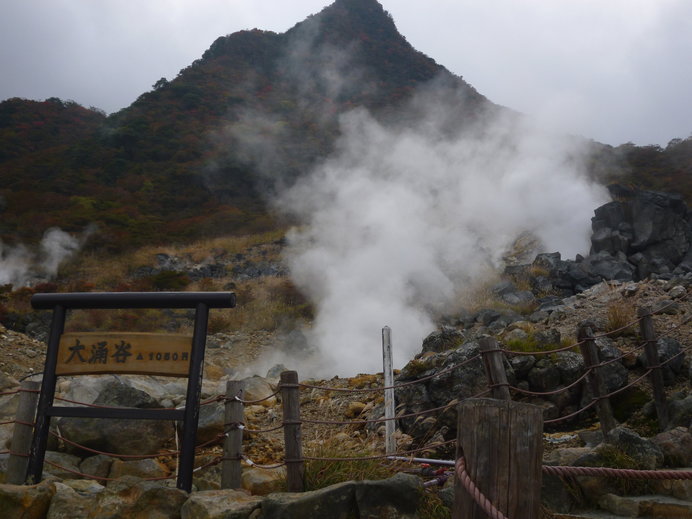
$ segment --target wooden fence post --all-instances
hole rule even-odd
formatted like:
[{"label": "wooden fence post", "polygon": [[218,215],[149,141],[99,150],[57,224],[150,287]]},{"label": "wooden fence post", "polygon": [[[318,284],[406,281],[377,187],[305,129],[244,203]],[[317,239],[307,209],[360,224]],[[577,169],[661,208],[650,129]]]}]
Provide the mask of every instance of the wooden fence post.
[{"label": "wooden fence post", "polygon": [[300,412],[300,401],[297,371],[285,371],[280,374],[280,384],[282,397],[283,421],[285,448],[285,458],[287,477],[287,491],[292,492],[302,492],[304,488],[304,462],[302,452],[302,446]]},{"label": "wooden fence post", "polygon": [[18,405],[11,444],[11,450],[8,462],[6,478],[6,482],[10,484],[24,484],[26,480],[33,432],[33,423],[35,419],[37,404],[41,383],[25,380],[21,382],[19,393]]},{"label": "wooden fence post", "polygon": [[609,399],[603,397],[608,394],[605,385],[598,368],[600,362],[598,357],[597,348],[591,327],[587,324],[579,325],[578,335],[579,346],[585,362],[585,368],[591,371],[587,377],[590,389],[594,398],[599,400],[596,405],[604,441],[608,442],[608,433],[617,426],[612,411]]},{"label": "wooden fence post", "polygon": [[394,436],[396,426],[395,415],[395,399],[393,386],[394,382],[393,377],[392,345],[391,340],[391,329],[386,325],[382,330],[383,368],[384,386],[392,389],[384,389],[384,408],[386,421],[384,422],[385,426],[385,454],[392,455],[396,453],[396,440]]},{"label": "wooden fence post", "polygon": [[[498,510],[511,519],[534,519],[540,516],[542,475],[543,417],[540,407],[514,401],[482,398],[466,400],[458,405],[457,448],[457,459],[463,457],[467,473],[474,484]],[[455,503],[453,517],[457,519],[485,519],[489,516],[475,501],[460,478],[455,479]]]},{"label": "wooden fence post", "polygon": [[225,414],[224,427],[226,435],[224,443],[224,452],[222,465],[221,484],[222,489],[230,488],[233,489],[241,488],[241,480],[242,470],[241,463],[243,430],[241,426],[244,421],[244,404],[236,398],[242,399],[244,392],[244,382],[240,381],[228,381],[226,387]]},{"label": "wooden fence post", "polygon": [[642,307],[638,309],[638,316],[640,320],[640,331],[642,338],[646,341],[644,346],[647,363],[647,367],[652,370],[650,374],[655,404],[660,430],[663,431],[667,427],[669,419],[665,393],[663,376],[658,355],[657,343],[652,316],[651,307]]},{"label": "wooden fence post", "polygon": [[503,361],[503,355],[496,340],[492,337],[488,336],[484,336],[479,341],[479,345],[482,356],[484,366],[492,392],[492,397],[501,400],[511,400],[510,392]]}]

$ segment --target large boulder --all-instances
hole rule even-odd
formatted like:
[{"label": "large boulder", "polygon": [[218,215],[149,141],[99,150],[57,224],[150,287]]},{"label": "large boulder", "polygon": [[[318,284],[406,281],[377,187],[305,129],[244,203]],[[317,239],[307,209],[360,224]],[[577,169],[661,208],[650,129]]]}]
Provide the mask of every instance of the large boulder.
[{"label": "large boulder", "polygon": [[[676,375],[682,372],[684,364],[685,356],[682,352],[682,347],[678,341],[671,337],[662,337],[657,340],[656,347],[658,355],[659,364],[662,364],[662,371],[664,380],[666,384],[671,384],[675,381]],[[643,351],[638,357],[639,363],[643,366],[648,367],[648,362],[645,354]]]},{"label": "large boulder", "polygon": [[[91,418],[60,418],[57,422],[61,434],[70,441],[89,448],[107,453],[128,454],[153,454],[164,448],[173,439],[175,430],[172,423],[153,420],[107,419]],[[111,379],[103,386],[94,402],[95,405],[141,408],[154,408],[160,406],[148,393],[134,388],[128,383],[119,379]],[[69,443],[66,448],[69,452],[84,456],[85,451]]]},{"label": "large boulder", "polygon": [[261,509],[263,519],[321,519],[327,517],[335,519],[365,519],[383,517],[406,519],[418,518],[417,511],[422,493],[422,481],[414,475],[400,473],[388,479],[379,481],[344,482],[311,492],[271,494],[262,501]]},{"label": "large boulder", "polygon": [[688,258],[692,240],[692,228],[687,207],[681,196],[647,191],[637,191],[618,188],[620,198],[596,209],[592,222],[593,231],[591,256],[602,253],[615,257],[620,254],[628,258],[630,265],[636,269],[635,277],[642,280],[652,274],[671,275]]},{"label": "large boulder", "polygon": [[260,507],[261,497],[251,496],[241,490],[224,489],[220,490],[209,490],[192,493],[179,512],[181,519],[248,519],[253,512]]},{"label": "large boulder", "polygon": [[[444,406],[455,400],[476,395],[487,389],[487,379],[479,355],[479,344],[475,341],[468,341],[456,349],[435,353],[427,353],[411,361],[404,367],[396,378],[396,382],[399,387],[395,390],[396,410],[397,415],[406,415]],[[456,414],[454,409],[448,409],[445,413],[435,415],[438,420],[426,420],[430,415],[424,415],[417,417],[402,418],[399,422],[403,431],[417,439],[421,439],[433,431],[429,427],[448,426],[447,433],[450,437],[456,433]]]},{"label": "large boulder", "polygon": [[442,330],[433,332],[424,339],[422,349],[422,353],[431,352],[436,352],[436,353],[457,348],[464,342],[464,335],[458,330],[451,328],[443,328]]},{"label": "large boulder", "polygon": [[4,518],[41,519],[45,518],[52,499],[56,491],[55,484],[49,481],[44,481],[38,484],[30,486],[26,485],[20,485],[0,484],[0,516]]}]

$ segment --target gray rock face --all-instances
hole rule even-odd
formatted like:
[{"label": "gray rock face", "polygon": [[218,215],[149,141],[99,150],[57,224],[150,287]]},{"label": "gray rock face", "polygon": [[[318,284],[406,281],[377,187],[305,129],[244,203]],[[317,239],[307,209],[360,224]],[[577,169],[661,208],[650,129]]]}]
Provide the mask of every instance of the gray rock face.
[{"label": "gray rock face", "polygon": [[[505,272],[512,279],[528,279],[535,293],[540,293],[539,286],[544,292],[555,291],[567,295],[583,291],[604,280],[637,281],[653,276],[669,279],[675,276],[683,276],[692,272],[692,219],[681,196],[645,191],[636,191],[623,188],[617,193],[624,198],[608,203],[596,209],[592,221],[591,251],[587,257],[577,257],[575,261],[563,260],[558,252],[539,254],[531,265],[509,266]],[[511,293],[511,283],[498,286],[503,293]]]},{"label": "gray rock face", "polygon": [[[670,337],[661,337],[657,342],[657,351],[659,359],[659,363],[663,365],[662,370],[665,384],[672,384],[677,374],[681,373],[684,365],[685,356],[684,353],[681,354],[682,347],[678,341]],[[649,366],[645,354],[643,351],[638,357],[638,362],[643,366]]]},{"label": "gray rock face", "polygon": [[[85,418],[60,418],[58,422],[59,429],[64,437],[71,441],[96,450],[121,454],[149,454],[156,453],[172,440],[174,433],[173,424],[154,420],[132,420]],[[112,380],[105,385],[94,402],[96,404],[125,407],[153,408],[158,406],[157,402],[145,392],[138,390],[119,380]],[[83,456],[86,452],[69,444],[68,451]]]},{"label": "gray rock face", "polygon": [[674,195],[645,191],[630,191],[625,199],[611,202],[597,209],[592,220],[593,235],[592,240],[592,254],[604,252],[610,255],[624,254],[636,268],[636,279],[642,279],[653,274],[669,275],[681,264],[688,254],[692,240],[692,229],[687,208],[681,197]]},{"label": "gray rock face", "polygon": [[462,333],[455,329],[444,329],[440,331],[433,332],[425,338],[423,342],[422,353],[431,352],[440,352],[457,348],[463,343],[464,337]]},{"label": "gray rock face", "polygon": [[650,440],[643,438],[633,431],[623,426],[619,426],[612,430],[608,436],[610,441],[615,444],[623,451],[647,469],[653,470],[662,466],[664,459],[664,454],[660,447]]},{"label": "gray rock face", "polygon": [[692,427],[692,393],[685,395],[683,394],[675,395],[668,404],[670,420],[669,427],[675,427],[679,426],[686,427]]},{"label": "gray rock face", "polygon": [[39,518],[44,517],[48,510],[51,500],[56,492],[55,483],[46,480],[36,485],[20,485],[0,484],[0,507],[3,517],[10,518]]},{"label": "gray rock face", "polygon": [[536,362],[528,374],[529,387],[532,391],[541,392],[552,391],[556,389],[560,383],[560,372],[553,362],[547,358],[542,358]]},{"label": "gray rock face", "polygon": [[666,431],[655,436],[651,439],[661,450],[664,455],[664,465],[671,467],[686,467],[692,465],[692,434],[686,427],[676,427],[676,428]]},{"label": "gray rock face", "polygon": [[180,515],[181,519],[248,519],[251,513],[259,508],[262,498],[250,496],[242,490],[223,489],[225,490],[210,490],[193,493],[180,509]]},{"label": "gray rock face", "polygon": [[418,517],[416,513],[421,495],[422,483],[419,478],[406,474],[397,474],[390,479],[378,481],[346,482],[310,492],[271,494],[261,502],[262,519],[360,519],[383,518],[414,519]]}]

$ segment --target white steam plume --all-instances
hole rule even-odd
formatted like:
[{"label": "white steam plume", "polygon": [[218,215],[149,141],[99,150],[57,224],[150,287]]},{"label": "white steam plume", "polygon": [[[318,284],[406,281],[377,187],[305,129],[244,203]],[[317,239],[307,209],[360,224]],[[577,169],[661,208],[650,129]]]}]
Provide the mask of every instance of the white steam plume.
[{"label": "white steam plume", "polygon": [[323,358],[316,374],[327,375],[381,371],[380,329],[385,325],[392,327],[396,366],[400,366],[420,350],[422,339],[434,329],[433,317],[450,305],[491,265],[498,266],[502,255],[519,234],[528,230],[542,240],[546,250],[559,251],[565,256],[587,251],[592,210],[608,199],[603,189],[590,184],[582,172],[578,139],[546,135],[512,113],[495,111],[471,124],[454,119],[464,112],[458,92],[438,82],[414,100],[409,111],[397,117],[403,124],[381,122],[362,109],[341,117],[341,136],[336,153],[279,199],[279,207],[300,217],[304,225],[289,234],[288,260],[296,285],[313,299],[317,308],[316,320],[308,338]]},{"label": "white steam plume", "polygon": [[74,237],[58,228],[49,228],[44,234],[36,252],[32,251],[24,245],[11,247],[4,245],[0,241],[0,284],[11,284],[15,286],[23,286],[40,279],[51,279],[56,275],[60,265],[80,250],[82,240]]}]

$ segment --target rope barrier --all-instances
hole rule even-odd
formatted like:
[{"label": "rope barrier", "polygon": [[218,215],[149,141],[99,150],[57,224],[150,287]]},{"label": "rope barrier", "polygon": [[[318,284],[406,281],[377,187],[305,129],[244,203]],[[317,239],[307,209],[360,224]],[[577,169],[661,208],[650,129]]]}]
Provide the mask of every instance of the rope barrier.
[{"label": "rope barrier", "polygon": [[448,409],[455,406],[460,403],[460,402],[469,398],[478,398],[491,392],[490,388],[470,397],[466,397],[460,400],[454,400],[447,404],[446,405],[413,413],[403,414],[390,418],[366,419],[359,420],[339,421],[322,420],[302,419],[300,423],[307,423],[321,425],[360,425],[372,423],[378,423],[420,416]]},{"label": "rope barrier", "polygon": [[[285,384],[280,387],[273,393],[263,398],[255,400],[242,400],[239,396],[235,396],[230,399],[231,400],[237,401],[245,405],[251,405],[258,404],[262,402],[266,401],[278,395],[281,391],[281,387],[290,387]],[[228,400],[228,398],[224,396],[224,400]]]},{"label": "rope barrier", "polygon": [[386,390],[393,389],[395,390],[404,387],[424,382],[455,370],[481,358],[481,354],[480,353],[466,360],[444,369],[431,375],[418,379],[389,386],[373,388],[361,388],[357,389],[351,388],[341,388],[324,386],[320,386],[302,383],[298,384],[300,388],[314,389],[326,391],[345,392],[353,393],[364,392],[380,392]]},{"label": "rope barrier", "polygon": [[[150,459],[168,456],[176,457],[180,454],[180,450],[172,451],[166,451],[154,454],[124,454],[102,451],[88,447],[73,441],[53,431],[49,431],[49,434],[68,444],[91,453],[105,455],[111,457],[131,459]],[[223,439],[225,435],[219,434],[211,439],[196,446],[194,450],[198,450],[207,447],[216,443]]]},{"label": "rope barrier", "polygon": [[[270,470],[277,469],[285,465],[290,462],[295,460],[286,460],[282,462],[276,464],[270,465],[264,465],[258,464],[253,461],[248,457],[241,453],[240,458],[248,464],[253,467],[257,467],[263,469]],[[238,458],[222,458],[222,460],[229,460],[236,459]]]},{"label": "rope barrier", "polygon": [[598,399],[593,399],[591,402],[582,408],[574,412],[564,416],[560,417],[554,419],[544,420],[544,424],[552,424],[567,420],[573,417],[578,415],[592,407],[598,402]]},{"label": "rope barrier", "polygon": [[220,394],[216,396],[208,398],[209,399],[200,402],[200,406],[207,405],[212,404],[210,403],[225,401],[226,399],[225,395]]},{"label": "rope barrier", "polygon": [[224,430],[237,428],[245,431],[249,433],[261,434],[266,433],[274,432],[278,430],[283,428],[284,424],[280,424],[272,428],[264,429],[256,429],[248,428],[244,423],[240,422],[229,422],[224,424]]},{"label": "rope barrier", "polygon": [[382,459],[386,459],[393,456],[403,457],[404,458],[409,459],[409,457],[403,455],[427,451],[440,447],[457,443],[455,439],[429,445],[415,449],[414,449],[393,454],[387,454],[359,457],[312,457],[304,456],[303,459],[310,461],[332,461],[336,462],[345,461],[365,461]]},{"label": "rope barrier", "polygon": [[139,455],[135,454],[122,454],[102,451],[85,446],[71,440],[53,431],[49,431],[50,434],[59,440],[83,450],[91,453],[105,455],[111,457],[134,459],[150,459],[165,456],[176,456],[180,454],[179,450],[166,452],[155,454],[143,454]]},{"label": "rope barrier", "polygon": [[26,453],[20,453],[9,450],[8,449],[7,453],[13,456],[28,458],[30,457],[30,454]]},{"label": "rope barrier", "polygon": [[551,475],[562,476],[591,476],[610,477],[626,479],[683,480],[687,480],[692,479],[692,471],[654,470],[618,469],[604,467],[588,467],[566,466],[555,466],[543,465],[543,472]]},{"label": "rope barrier", "polygon": [[494,506],[492,502],[488,500],[486,496],[479,490],[471,479],[466,470],[464,457],[457,459],[455,471],[456,476],[462,484],[469,495],[475,501],[477,505],[481,507],[485,513],[493,519],[509,519],[505,515]]},{"label": "rope barrier", "polygon": [[506,354],[516,356],[526,356],[545,355],[549,355],[566,351],[578,346],[584,342],[579,340],[579,342],[558,348],[550,350],[538,351],[524,352],[520,352],[509,350],[505,348],[500,348],[500,352],[501,351]]},{"label": "rope barrier", "polygon": [[36,425],[35,422],[29,422],[15,419],[13,422],[16,424],[24,425],[32,428]]},{"label": "rope barrier", "polygon": [[20,387],[15,391],[18,393],[24,392],[27,393],[40,393],[40,389],[28,389]]},{"label": "rope barrier", "polygon": [[[45,459],[45,463],[70,473],[78,475],[86,479],[90,479],[102,481],[116,481],[118,478],[112,478],[97,476],[80,472],[76,470],[71,469]],[[158,481],[163,480],[172,479],[176,476],[160,476],[158,477],[142,478],[142,480],[147,481]]]},{"label": "rope barrier", "polygon": [[567,391],[571,389],[583,381],[590,372],[592,368],[590,368],[585,371],[585,373],[568,386],[553,391],[541,392],[535,392],[527,390],[522,389],[515,386],[508,385],[510,389],[520,393],[532,396],[537,396],[552,395],[561,393]]},{"label": "rope barrier", "polygon": [[609,330],[608,332],[601,334],[594,335],[593,338],[594,339],[609,337],[610,335],[614,335],[631,327],[640,323],[643,318],[643,316],[637,318],[633,321],[618,328],[613,330]]},{"label": "rope barrier", "polygon": [[[123,406],[112,406],[90,403],[83,402],[70,399],[63,397],[55,396],[54,399],[60,401],[75,404],[86,407],[102,409],[123,409]],[[168,407],[164,408],[146,408],[153,410],[172,410],[179,409],[176,407]]]},{"label": "rope barrier", "polygon": [[419,463],[434,464],[446,466],[455,466],[455,461],[449,460],[442,460],[427,458],[415,458],[399,456],[388,456],[388,459],[395,461],[407,461],[411,463]]}]

